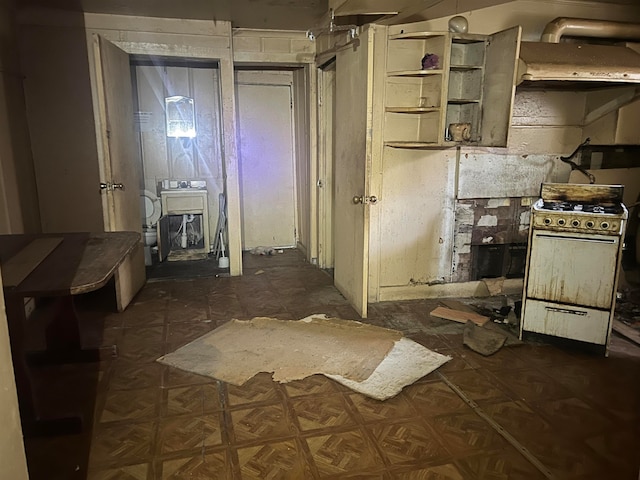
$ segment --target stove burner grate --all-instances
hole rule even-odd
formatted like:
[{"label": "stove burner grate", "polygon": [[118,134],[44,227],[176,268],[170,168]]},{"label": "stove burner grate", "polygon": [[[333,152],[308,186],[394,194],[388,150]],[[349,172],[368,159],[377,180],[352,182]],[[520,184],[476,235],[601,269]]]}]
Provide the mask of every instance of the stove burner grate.
[{"label": "stove burner grate", "polygon": [[622,207],[618,204],[585,204],[577,202],[555,201],[543,201],[542,209],[554,211],[569,211],[590,213],[599,214],[618,214],[622,212]]}]

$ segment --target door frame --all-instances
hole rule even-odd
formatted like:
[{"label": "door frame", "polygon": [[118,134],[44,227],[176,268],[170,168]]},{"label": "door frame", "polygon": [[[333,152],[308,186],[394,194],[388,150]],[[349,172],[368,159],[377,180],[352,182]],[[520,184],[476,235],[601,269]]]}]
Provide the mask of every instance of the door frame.
[{"label": "door frame", "polygon": [[[102,112],[98,96],[99,85],[96,76],[96,59],[92,46],[93,34],[98,34],[130,55],[153,55],[162,57],[183,58],[218,62],[220,70],[221,106],[224,157],[225,181],[225,191],[227,203],[228,253],[230,261],[230,275],[237,276],[242,274],[241,230],[239,197],[239,175],[236,139],[236,111],[234,89],[233,53],[232,48],[213,45],[206,47],[187,44],[177,48],[167,48],[176,45],[169,40],[175,40],[176,34],[165,34],[165,41],[148,42],[141,38],[136,41],[122,40],[121,30],[106,29],[95,26],[87,26],[86,33],[89,56],[89,72],[91,83],[99,165],[101,178],[105,178],[104,173],[105,160],[102,133],[104,126],[101,118]],[[230,25],[226,34],[231,42],[231,30]],[[104,207],[107,200],[103,198]]]},{"label": "door frame", "polygon": [[[314,73],[315,65],[309,62],[284,63],[277,61],[261,61],[243,61],[235,62],[233,70],[291,70],[293,74],[292,93],[291,99],[293,103],[292,116],[294,139],[293,143],[294,147],[295,190],[296,196],[295,206],[296,210],[296,233],[297,247],[310,264],[317,264],[318,250],[318,230],[317,226],[318,210],[318,204],[315,190],[318,178],[317,165],[317,77]],[[306,143],[302,143],[300,138],[306,138]]]},{"label": "door frame", "polygon": [[[316,192],[318,211],[316,220],[318,232],[318,267],[325,269],[331,269],[334,265],[334,210],[334,174],[333,170],[335,158],[334,144],[335,112],[335,93],[336,62],[335,56],[316,69],[318,90],[318,169],[316,187]],[[333,88],[329,87],[332,81]],[[331,103],[331,109],[327,108]]]},{"label": "door frame", "polygon": [[384,211],[383,179],[384,165],[384,114],[387,47],[388,27],[374,24],[370,26],[373,36],[373,63],[371,71],[372,91],[371,134],[370,176],[369,185],[371,194],[378,196],[378,201],[369,211],[369,267],[368,290],[368,303],[376,303],[380,301],[380,268],[383,256],[383,246],[381,242],[381,221]]},{"label": "door frame", "polygon": [[308,131],[306,152],[298,152],[298,158],[303,156],[308,172],[301,173],[298,183],[305,192],[299,191],[299,198],[303,198],[308,204],[309,217],[305,229],[308,240],[304,254],[312,264],[317,262],[317,230],[315,221],[317,214],[316,200],[311,188],[316,184],[317,153],[316,148],[316,77],[312,73],[315,58],[310,54],[296,55],[286,54],[280,55],[239,52],[239,61],[234,61],[234,32],[229,22],[200,22],[201,31],[193,32],[185,25],[170,31],[166,19],[145,18],[141,21],[136,21],[136,27],[126,21],[120,23],[111,16],[85,14],[85,30],[89,52],[89,64],[99,162],[103,161],[101,157],[102,145],[96,95],[95,59],[91,50],[91,35],[97,32],[130,55],[148,55],[199,60],[216,61],[220,67],[220,78],[225,179],[225,189],[227,204],[228,251],[230,259],[230,276],[242,276],[243,269],[241,239],[239,176],[236,137],[236,111],[234,89],[234,66],[247,65],[269,68],[283,66],[301,69],[300,82],[304,89],[304,123]]},{"label": "door frame", "polygon": [[[292,164],[293,198],[294,248],[299,243],[299,222],[298,189],[299,191],[297,162],[298,146],[296,143],[296,130],[300,127],[296,124],[296,120],[294,112],[297,107],[294,96],[294,75],[288,76],[288,81],[276,79],[272,82],[268,81],[263,78],[254,82],[249,79],[239,80],[237,74],[240,71],[255,71],[259,73],[267,73],[270,71],[274,71],[272,67],[268,72],[260,67],[256,67],[249,70],[236,70],[236,74],[234,86],[234,90],[237,100],[239,97],[238,90],[238,86],[242,85],[249,86],[275,86],[288,87],[291,106],[289,113],[290,117],[291,127],[290,136],[291,134]],[[240,189],[241,219],[241,224],[244,224],[244,207],[243,209],[244,197]],[[237,111],[238,122],[237,126],[238,138],[240,137],[240,109],[238,106]],[[242,162],[240,148],[238,144],[238,165],[240,171]],[[275,70],[276,72],[287,71],[284,69],[280,70]],[[240,237],[243,239],[244,235]]]}]

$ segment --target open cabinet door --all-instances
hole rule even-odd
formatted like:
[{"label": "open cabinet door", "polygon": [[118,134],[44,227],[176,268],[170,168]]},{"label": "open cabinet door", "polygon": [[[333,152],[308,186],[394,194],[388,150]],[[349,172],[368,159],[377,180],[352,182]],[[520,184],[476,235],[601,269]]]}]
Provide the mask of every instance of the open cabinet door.
[{"label": "open cabinet door", "polygon": [[367,315],[369,244],[369,206],[371,138],[367,133],[371,131],[372,115],[373,29],[368,28],[355,40],[337,52],[336,61],[335,159],[334,182],[335,189],[334,258],[334,284],[364,319]]},{"label": "open cabinet door", "polygon": [[511,122],[511,118],[516,85],[516,77],[522,29],[519,25],[507,30],[499,32],[489,36],[486,49],[485,68],[483,87],[483,105],[481,126],[482,132],[482,138],[481,145],[486,146],[506,146]]},{"label": "open cabinet door", "polygon": [[[107,200],[103,202],[103,211],[105,231],[133,231],[141,233],[142,227],[140,208],[140,183],[138,167],[138,151],[135,138],[131,73],[128,54],[98,35],[94,35],[96,74],[103,150],[102,181],[108,186],[102,190]],[[143,245],[141,241],[118,269],[115,276],[117,308],[123,311],[146,281]]]}]

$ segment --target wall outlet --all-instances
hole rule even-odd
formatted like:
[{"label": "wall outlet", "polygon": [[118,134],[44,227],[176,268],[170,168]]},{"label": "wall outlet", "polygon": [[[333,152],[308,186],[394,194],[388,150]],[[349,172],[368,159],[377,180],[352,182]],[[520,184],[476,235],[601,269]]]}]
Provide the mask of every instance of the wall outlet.
[{"label": "wall outlet", "polygon": [[25,297],[24,300],[25,316],[28,320],[33,313],[35,309],[35,299],[31,297]]}]

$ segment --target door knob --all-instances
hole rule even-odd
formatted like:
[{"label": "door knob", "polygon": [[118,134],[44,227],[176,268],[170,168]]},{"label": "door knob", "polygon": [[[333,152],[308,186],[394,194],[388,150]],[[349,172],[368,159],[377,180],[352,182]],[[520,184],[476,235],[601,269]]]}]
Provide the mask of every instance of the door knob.
[{"label": "door knob", "polygon": [[117,189],[124,190],[124,184],[122,183],[117,183],[101,182],[100,185],[100,189],[103,190],[111,191]]},{"label": "door knob", "polygon": [[372,204],[376,204],[378,200],[376,196],[374,195],[370,195],[372,196],[354,196],[353,199],[353,203],[356,204],[365,204],[369,203]]}]

